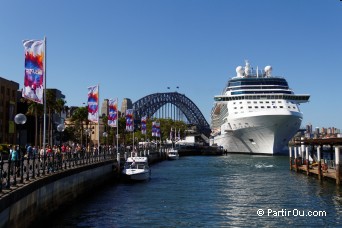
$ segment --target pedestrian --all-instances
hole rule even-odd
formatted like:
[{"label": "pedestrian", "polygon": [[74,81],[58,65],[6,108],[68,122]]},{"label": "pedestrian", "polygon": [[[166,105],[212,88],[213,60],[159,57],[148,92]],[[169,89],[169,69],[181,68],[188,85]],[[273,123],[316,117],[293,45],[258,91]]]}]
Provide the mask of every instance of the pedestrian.
[{"label": "pedestrian", "polygon": [[32,147],[32,152],[33,158],[37,158],[36,157],[38,153],[38,149],[40,149],[35,146]]},{"label": "pedestrian", "polygon": [[18,151],[15,145],[14,146],[13,144],[12,149],[10,153],[11,165],[11,173],[14,174],[15,174],[15,172],[14,167],[18,167],[19,165],[19,156]]},{"label": "pedestrian", "polygon": [[29,143],[26,148],[26,151],[27,157],[31,159],[33,156],[33,149],[31,145]]},{"label": "pedestrian", "polygon": [[43,146],[40,150],[40,162],[43,162],[44,161],[45,153]]}]

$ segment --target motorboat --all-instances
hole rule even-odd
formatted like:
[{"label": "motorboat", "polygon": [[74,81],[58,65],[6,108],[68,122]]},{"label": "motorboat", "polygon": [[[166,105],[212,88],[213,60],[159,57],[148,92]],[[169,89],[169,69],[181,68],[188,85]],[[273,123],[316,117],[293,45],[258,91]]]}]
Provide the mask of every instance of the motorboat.
[{"label": "motorboat", "polygon": [[128,157],[125,163],[122,173],[124,177],[130,180],[142,181],[151,179],[150,178],[151,172],[149,166],[147,157]]},{"label": "motorboat", "polygon": [[168,160],[178,160],[179,158],[179,154],[177,149],[171,148],[173,149],[169,150],[167,156],[168,156]]}]

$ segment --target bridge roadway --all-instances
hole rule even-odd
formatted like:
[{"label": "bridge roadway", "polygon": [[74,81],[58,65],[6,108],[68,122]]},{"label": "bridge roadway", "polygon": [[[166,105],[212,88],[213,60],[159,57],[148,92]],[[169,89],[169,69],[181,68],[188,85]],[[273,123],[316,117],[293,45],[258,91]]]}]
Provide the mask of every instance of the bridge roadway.
[{"label": "bridge roadway", "polygon": [[[47,217],[65,203],[75,200],[78,196],[95,190],[97,186],[114,180],[118,180],[119,168],[118,158],[117,154],[110,151],[106,151],[98,154],[91,152],[66,154],[59,156],[42,157],[38,156],[32,159],[24,157],[17,162],[12,162],[5,159],[1,158],[0,165],[1,182],[0,189],[0,227],[27,227],[39,218]],[[162,153],[150,153],[149,158],[153,161],[160,160]],[[121,161],[124,161],[122,150],[119,156]]]}]

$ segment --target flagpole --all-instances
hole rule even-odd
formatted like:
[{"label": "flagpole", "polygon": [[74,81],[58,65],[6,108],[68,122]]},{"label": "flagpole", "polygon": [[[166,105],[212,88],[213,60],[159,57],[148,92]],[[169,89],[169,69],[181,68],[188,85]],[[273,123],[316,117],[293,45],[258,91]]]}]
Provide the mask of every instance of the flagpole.
[{"label": "flagpole", "polygon": [[98,131],[98,150],[100,153],[100,129],[99,125],[100,125],[99,119],[100,111],[101,110],[100,107],[100,93],[99,84],[97,85],[98,91],[98,111],[97,115]]},{"label": "flagpole", "polygon": [[45,149],[46,135],[46,90],[47,92],[46,83],[46,59],[47,53],[46,42],[46,38],[44,35],[44,88],[43,92],[44,98],[43,96],[44,102],[44,112],[43,129],[43,149],[45,155],[46,153]]},{"label": "flagpole", "polygon": [[117,115],[116,120],[116,127],[117,131],[116,134],[117,132],[116,136],[117,148],[117,155],[119,153],[118,148],[119,150],[118,138],[118,134],[119,122],[118,107],[118,98],[116,98],[117,102],[117,107],[115,108],[117,108],[116,112],[117,110],[116,117]]},{"label": "flagpole", "polygon": [[134,140],[135,142],[134,137],[134,112],[132,108],[132,123],[133,137],[133,151],[135,155]]}]

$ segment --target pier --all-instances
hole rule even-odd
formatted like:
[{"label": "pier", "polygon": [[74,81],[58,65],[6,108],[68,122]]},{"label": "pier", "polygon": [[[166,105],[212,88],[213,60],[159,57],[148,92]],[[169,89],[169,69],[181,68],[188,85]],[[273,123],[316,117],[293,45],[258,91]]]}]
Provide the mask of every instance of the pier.
[{"label": "pier", "polygon": [[341,162],[342,138],[329,138],[325,139],[305,139],[297,141],[295,145],[289,147],[289,154],[290,170],[293,170],[297,172],[303,173],[309,176],[312,175],[316,176],[320,181],[327,179],[335,181],[336,185],[341,185]]}]

